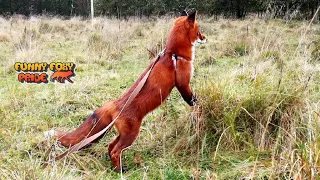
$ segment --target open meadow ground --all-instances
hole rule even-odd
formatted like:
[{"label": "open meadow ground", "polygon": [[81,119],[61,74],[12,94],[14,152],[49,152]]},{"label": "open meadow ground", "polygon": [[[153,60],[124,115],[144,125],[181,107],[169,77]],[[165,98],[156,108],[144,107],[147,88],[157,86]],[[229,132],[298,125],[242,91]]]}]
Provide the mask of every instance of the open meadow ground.
[{"label": "open meadow ground", "polygon": [[[216,20],[208,18],[199,18],[199,25],[209,41],[196,49],[195,70],[191,85],[199,100],[198,105],[192,109],[186,104],[175,89],[163,105],[144,119],[139,136],[132,146],[121,155],[124,166],[128,171],[122,175],[126,179],[250,179],[320,179],[320,24],[309,24],[309,22],[294,22],[286,23],[281,20],[273,20],[249,19],[241,21],[237,20]],[[149,50],[156,53],[162,50],[174,18],[167,17],[150,20],[131,19],[124,21],[114,19],[96,18],[94,22],[73,18],[69,20],[62,20],[58,18],[34,17],[27,19],[13,17],[8,19],[0,18],[0,179],[119,179],[122,174],[113,172],[107,152],[108,142],[115,138],[116,134],[114,129],[97,144],[87,149],[75,153],[43,170],[40,165],[47,158],[61,153],[64,149],[56,146],[53,152],[47,153],[55,139],[46,140],[42,133],[53,128],[69,131],[75,129],[96,109],[106,102],[117,98],[128,89],[151,61]],[[23,84],[17,81],[18,72],[14,70],[15,62],[72,62],[76,64],[74,83]]]}]

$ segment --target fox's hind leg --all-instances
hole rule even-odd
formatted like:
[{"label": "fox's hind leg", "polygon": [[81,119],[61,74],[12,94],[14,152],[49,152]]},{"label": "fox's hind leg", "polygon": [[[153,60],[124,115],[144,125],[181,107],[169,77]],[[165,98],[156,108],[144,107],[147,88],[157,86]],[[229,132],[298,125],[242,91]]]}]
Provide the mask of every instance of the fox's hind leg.
[{"label": "fox's hind leg", "polygon": [[115,171],[119,172],[121,167],[120,162],[120,157],[122,150],[123,150],[128,147],[133,143],[136,138],[138,134],[138,132],[132,132],[132,133],[120,136],[119,140],[112,150],[112,151],[108,153],[111,154],[111,158],[113,165],[115,169]]},{"label": "fox's hind leg", "polygon": [[121,152],[132,144],[138,135],[139,133],[139,129],[141,124],[141,120],[136,120],[123,119],[119,120],[116,124],[117,130],[118,128],[119,136],[108,146],[109,155],[111,159],[115,169],[115,171],[119,172],[121,167],[120,160]]},{"label": "fox's hind leg", "polygon": [[120,138],[120,135],[118,135],[110,144],[109,142],[108,149],[108,153],[111,160],[112,156],[111,158],[111,152],[116,144],[117,144]]}]

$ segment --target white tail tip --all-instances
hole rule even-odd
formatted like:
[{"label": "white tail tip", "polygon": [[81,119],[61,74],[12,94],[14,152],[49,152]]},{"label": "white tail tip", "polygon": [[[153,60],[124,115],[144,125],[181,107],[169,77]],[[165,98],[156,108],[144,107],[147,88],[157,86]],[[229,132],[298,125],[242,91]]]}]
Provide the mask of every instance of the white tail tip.
[{"label": "white tail tip", "polygon": [[49,139],[55,135],[55,131],[56,130],[52,129],[49,131],[45,131],[44,133],[44,137],[47,139]]}]

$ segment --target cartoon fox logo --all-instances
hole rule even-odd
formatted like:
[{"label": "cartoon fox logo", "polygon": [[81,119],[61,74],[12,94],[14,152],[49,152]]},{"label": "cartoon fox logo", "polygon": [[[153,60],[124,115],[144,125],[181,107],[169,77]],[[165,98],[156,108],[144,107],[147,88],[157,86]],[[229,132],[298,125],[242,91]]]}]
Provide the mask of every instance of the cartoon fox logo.
[{"label": "cartoon fox logo", "polygon": [[[180,17],[176,19],[173,27],[170,33],[163,53],[159,55],[157,60],[146,69],[130,89],[118,99],[107,103],[98,109],[91,115],[75,130],[69,133],[65,132],[52,130],[46,134],[50,136],[56,136],[61,145],[68,147],[75,145],[83,140],[100,132],[106,127],[115,125],[119,134],[114,141],[111,142],[108,147],[108,152],[116,171],[120,171],[120,156],[122,151],[133,143],[138,136],[143,117],[150,112],[162,104],[162,103],[168,96],[174,87],[177,87],[183,98],[191,107],[195,104],[196,99],[189,85],[193,69],[193,62],[195,58],[195,46],[206,42],[206,38],[200,32],[199,27],[196,21],[196,11],[189,15]],[[150,73],[143,86],[131,102],[127,104],[128,100],[135,90],[135,88],[140,86],[140,81],[145,80],[145,75]],[[68,80],[72,72],[56,72],[52,78],[62,77]],[[103,137],[103,134],[94,141],[96,142]]]},{"label": "cartoon fox logo", "polygon": [[71,83],[73,83],[73,81],[69,78],[75,75],[74,74],[73,71],[57,71],[53,73],[51,77],[50,76],[51,81],[57,80],[58,82],[62,83],[66,82],[64,81],[67,80]]}]

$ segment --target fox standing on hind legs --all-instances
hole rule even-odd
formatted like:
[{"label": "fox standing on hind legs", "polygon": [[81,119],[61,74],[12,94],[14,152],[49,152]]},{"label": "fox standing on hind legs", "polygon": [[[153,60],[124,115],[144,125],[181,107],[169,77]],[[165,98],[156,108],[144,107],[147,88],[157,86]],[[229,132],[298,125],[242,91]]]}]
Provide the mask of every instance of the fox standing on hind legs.
[{"label": "fox standing on hind legs", "polygon": [[[158,61],[155,62],[154,66],[150,65],[138,79],[131,88],[118,99],[107,103],[93,113],[79,128],[69,133],[58,131],[51,131],[51,135],[58,137],[58,141],[65,147],[73,146],[86,138],[94,135],[106,127],[116,118],[115,125],[119,134],[114,141],[109,144],[108,149],[109,155],[112,161],[116,171],[120,171],[120,155],[122,150],[132,144],[138,135],[140,126],[143,118],[146,114],[158,107],[168,96],[173,88],[177,87],[183,98],[190,106],[193,106],[196,100],[190,88],[190,81],[193,69],[193,63],[195,56],[195,46],[206,42],[205,36],[200,33],[198,25],[196,21],[196,13],[195,11],[189,15],[186,14],[176,19],[168,38],[163,54],[158,56]],[[132,102],[125,106],[125,105],[130,96],[151,67],[153,68],[139,93],[135,97]],[[94,141],[96,141],[104,135],[102,135]],[[126,106],[124,110],[121,108]]]}]

